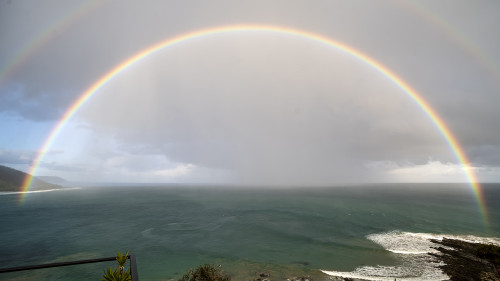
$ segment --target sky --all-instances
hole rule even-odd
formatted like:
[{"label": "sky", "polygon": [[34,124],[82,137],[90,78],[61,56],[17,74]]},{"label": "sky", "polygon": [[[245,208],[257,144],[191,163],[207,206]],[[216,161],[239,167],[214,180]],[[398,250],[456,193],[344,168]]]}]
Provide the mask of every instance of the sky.
[{"label": "sky", "polygon": [[0,1],[0,164],[28,172],[50,134],[68,110],[89,87],[122,62],[158,42],[203,29],[249,24],[287,28],[315,34],[346,45],[384,66],[410,86],[431,106],[454,136],[469,161],[465,167],[426,111],[390,78],[350,53],[309,38],[262,30],[219,33],[183,41],[150,55],[114,77],[85,102],[64,125],[41,159],[35,176],[56,176],[75,182],[221,183],[251,185],[324,185],[381,182],[467,182],[465,169],[471,169],[482,182],[500,182],[500,46],[500,1],[318,1],[73,1]]}]

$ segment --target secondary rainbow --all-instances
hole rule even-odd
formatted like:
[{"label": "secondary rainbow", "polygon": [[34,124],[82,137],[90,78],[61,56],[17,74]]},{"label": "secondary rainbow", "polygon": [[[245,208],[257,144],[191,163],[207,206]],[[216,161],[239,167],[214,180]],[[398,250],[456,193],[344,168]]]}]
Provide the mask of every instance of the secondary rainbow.
[{"label": "secondary rainbow", "polygon": [[[487,55],[474,40],[467,38],[460,29],[454,27],[443,18],[434,13],[431,9],[426,8],[421,2],[405,1],[398,1],[397,4],[414,13],[420,18],[424,19],[426,23],[430,23],[433,27],[452,40],[461,48],[473,57],[486,69],[487,69],[494,79],[498,82],[500,77],[500,70],[499,66],[495,64],[493,59],[487,56]],[[496,84],[500,87],[500,82]]]},{"label": "secondary rainbow", "polygon": [[70,11],[64,16],[56,20],[51,24],[47,26],[37,35],[14,54],[12,55],[10,60],[0,68],[0,87],[4,84],[10,76],[23,66],[27,62],[41,49],[56,36],[64,31],[73,24],[92,11],[103,5],[107,1],[95,0],[93,1],[87,1],[83,2]]},{"label": "secondary rainbow", "polygon": [[[465,153],[454,136],[431,106],[413,89],[404,81],[398,76],[383,65],[372,58],[349,46],[321,35],[306,31],[290,28],[266,25],[231,25],[204,29],[180,35],[176,37],[169,38],[145,49],[128,58],[101,77],[84,92],[79,97],[65,113],[46,139],[31,167],[29,174],[35,175],[38,168],[44,156],[67,122],[87,101],[114,78],[125,70],[149,56],[174,45],[194,39],[216,34],[243,32],[263,32],[285,34],[319,42],[345,52],[362,61],[389,79],[402,90],[410,98],[417,103],[430,119],[449,145],[458,160],[462,165],[475,197],[483,220],[486,226],[489,226],[489,219],[480,185],[473,170],[469,165]],[[34,177],[31,176],[26,178],[23,187],[22,191],[28,191]],[[22,193],[20,201],[24,200],[26,193]]]}]

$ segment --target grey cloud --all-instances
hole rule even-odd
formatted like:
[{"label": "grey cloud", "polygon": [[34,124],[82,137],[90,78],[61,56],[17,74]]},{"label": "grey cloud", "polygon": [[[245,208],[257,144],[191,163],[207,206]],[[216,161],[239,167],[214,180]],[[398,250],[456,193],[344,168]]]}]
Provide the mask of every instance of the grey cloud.
[{"label": "grey cloud", "polygon": [[0,164],[12,165],[25,164],[31,164],[34,159],[36,155],[36,151],[28,151],[10,150],[0,149]]},{"label": "grey cloud", "polygon": [[26,119],[36,121],[43,121],[60,119],[65,109],[69,107],[72,98],[65,94],[45,93],[36,95],[30,94],[28,89],[22,85],[14,85],[10,84],[3,92],[0,96],[0,111],[13,113]]},{"label": "grey cloud", "polygon": [[[143,61],[117,77],[88,102],[76,117],[85,120],[102,138],[116,138],[122,150],[135,155],[161,155],[175,163],[191,163],[204,167],[240,171],[242,180],[278,181],[288,176],[296,180],[319,181],[359,179],[358,175],[369,178],[363,164],[367,161],[407,161],[418,164],[425,164],[430,157],[442,162],[455,161],[455,157],[429,118],[393,83],[365,64],[329,47],[288,36],[249,33],[214,36],[182,43]],[[493,11],[499,10],[498,3],[490,2],[479,5],[464,2],[456,3],[415,2],[421,11],[406,4],[381,1],[242,1],[219,1],[190,3],[111,1],[58,29],[0,88],[0,111],[14,112],[30,120],[57,120],[82,92],[106,72],[139,50],[170,37],[210,26],[251,23],[272,24],[312,31],[356,48],[382,63],[407,82],[433,107],[460,142],[473,162],[479,165],[494,165],[500,140],[500,112],[496,108],[500,102],[498,73],[492,73],[463,42],[470,42],[496,66],[500,65],[496,52],[500,47],[500,38],[494,29],[500,19]],[[16,2],[13,7],[0,2],[0,38],[10,38],[0,48],[0,62],[5,62],[29,39],[38,34],[56,18],[75,7],[75,3],[55,5],[40,2],[30,3],[31,10]],[[425,14],[438,16],[445,28],[426,18]],[[446,29],[446,24],[456,29],[455,35]],[[110,157],[109,152],[102,152],[103,159]]]},{"label": "grey cloud", "polygon": [[88,171],[88,167],[85,166],[80,164],[62,163],[64,164],[53,162],[41,162],[39,166],[40,168],[45,169],[52,171],[61,172],[82,173]]},{"label": "grey cloud", "polygon": [[[107,90],[94,97],[81,112],[81,116],[98,130],[123,142],[124,147],[138,145],[156,153],[161,153],[173,161],[236,171],[244,181],[281,182],[285,181],[325,183],[336,180],[344,181],[365,179],[364,161],[384,159],[388,157],[409,158],[416,162],[425,162],[431,154],[446,159],[450,158],[449,151],[430,121],[399,89],[373,75],[373,71],[360,64],[350,65],[351,57],[339,58],[328,49],[313,47],[315,53],[308,57],[309,51],[302,42],[284,41],[258,36],[235,42],[218,42],[175,50],[129,72],[114,80]],[[268,40],[264,47],[248,43],[257,40]]]},{"label": "grey cloud", "polygon": [[467,149],[466,153],[470,161],[475,164],[479,166],[483,166],[500,167],[500,145],[486,145],[484,146],[479,146],[471,147]]}]

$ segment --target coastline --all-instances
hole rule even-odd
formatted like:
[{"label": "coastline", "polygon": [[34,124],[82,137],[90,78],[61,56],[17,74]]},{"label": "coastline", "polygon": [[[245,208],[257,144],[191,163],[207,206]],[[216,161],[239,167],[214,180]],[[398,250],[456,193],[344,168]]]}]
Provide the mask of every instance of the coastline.
[{"label": "coastline", "polygon": [[73,190],[82,189],[79,187],[71,187],[65,188],[67,187],[61,187],[63,188],[49,189],[45,189],[29,191],[2,191],[0,192],[0,196],[5,195],[27,194],[34,193],[50,192],[57,191],[62,191]]},{"label": "coastline", "polygon": [[428,253],[436,258],[443,264],[438,266],[443,272],[449,276],[450,280],[477,280],[500,281],[499,265],[495,264],[494,257],[490,258],[486,257],[481,258],[479,254],[478,254],[480,247],[488,246],[487,244],[473,243],[460,240],[443,238],[442,240],[433,240],[431,241],[439,246],[435,248],[439,253]]},{"label": "coastline", "polygon": [[[447,278],[438,280],[465,281],[475,281],[479,280],[490,281],[500,281],[500,270],[498,245],[479,243],[475,243],[459,239],[443,238],[429,240],[437,246],[432,248],[437,251],[426,253],[434,258],[436,267],[443,271]],[[417,280],[414,278],[377,277],[365,279],[354,274],[347,276],[330,276],[330,280],[337,281],[366,281],[399,280]],[[481,247],[492,248],[496,247],[497,250],[496,255],[488,255],[481,257],[480,252]],[[329,274],[328,270],[322,272]]]}]

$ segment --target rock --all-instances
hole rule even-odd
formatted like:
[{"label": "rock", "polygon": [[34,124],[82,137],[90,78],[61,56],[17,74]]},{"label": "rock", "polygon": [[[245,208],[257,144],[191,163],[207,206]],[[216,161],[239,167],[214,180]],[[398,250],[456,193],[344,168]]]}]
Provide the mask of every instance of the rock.
[{"label": "rock", "polygon": [[[262,279],[264,278],[258,278],[251,281],[270,281],[270,280],[266,278]],[[261,275],[266,275],[266,274],[259,274],[260,275],[258,276],[265,277]],[[271,275],[267,274],[267,276],[268,277]]]},{"label": "rock", "polygon": [[444,238],[442,241],[436,240],[431,241],[441,246],[434,248],[440,252],[436,254],[429,253],[441,262],[445,264],[438,267],[443,270],[443,272],[449,276],[451,281],[458,280],[483,280],[500,281],[500,276],[495,266],[491,261],[479,258],[476,254],[476,250],[482,244],[476,244],[458,240]]},{"label": "rock", "polygon": [[301,265],[306,266],[310,265],[310,263],[306,261],[297,261],[294,263]]},{"label": "rock", "polygon": [[308,277],[291,277],[293,278],[288,278],[287,281],[312,281],[312,278]]}]

